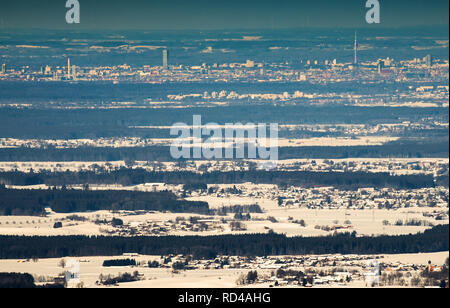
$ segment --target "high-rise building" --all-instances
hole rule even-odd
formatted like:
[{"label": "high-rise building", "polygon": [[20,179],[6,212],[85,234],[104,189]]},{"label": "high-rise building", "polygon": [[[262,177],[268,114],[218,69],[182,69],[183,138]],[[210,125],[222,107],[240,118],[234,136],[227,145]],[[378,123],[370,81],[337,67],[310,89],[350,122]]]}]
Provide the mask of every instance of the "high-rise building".
[{"label": "high-rise building", "polygon": [[166,70],[168,69],[168,51],[169,50],[165,49],[163,51],[163,69]]},{"label": "high-rise building", "polygon": [[255,66],[255,62],[251,60],[247,60],[245,65],[243,65],[247,68],[253,68]]},{"label": "high-rise building", "polygon": [[379,73],[381,73],[383,70],[385,66],[385,64],[384,60],[381,60],[381,58],[378,62],[377,66],[378,72]]},{"label": "high-rise building", "polygon": [[432,56],[428,54],[425,58],[425,62],[427,67],[430,68],[431,68],[433,64],[432,61]]},{"label": "high-rise building", "polygon": [[72,79],[75,80],[77,79],[77,69],[75,65],[73,65],[71,69],[71,71]]},{"label": "high-rise building", "polygon": [[71,71],[70,58],[68,58],[67,71],[67,78],[70,79],[71,77]]},{"label": "high-rise building", "polygon": [[48,65],[47,64],[44,70],[44,74],[46,75],[50,75],[52,71],[51,67]]},{"label": "high-rise building", "polygon": [[388,56],[384,61],[385,67],[390,67],[393,63],[393,59],[390,59]]},{"label": "high-rise building", "polygon": [[4,74],[6,73],[6,64],[3,63],[2,66],[2,71],[1,69],[3,75]]}]

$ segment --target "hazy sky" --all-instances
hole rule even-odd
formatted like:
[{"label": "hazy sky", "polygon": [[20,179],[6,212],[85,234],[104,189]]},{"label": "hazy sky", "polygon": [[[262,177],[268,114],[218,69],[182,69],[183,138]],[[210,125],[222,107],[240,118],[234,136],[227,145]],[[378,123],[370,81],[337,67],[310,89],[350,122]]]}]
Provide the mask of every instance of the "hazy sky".
[{"label": "hazy sky", "polygon": [[0,29],[17,28],[81,29],[85,30],[98,29],[140,29],[144,30],[217,29],[256,29],[314,27],[341,28],[372,27],[393,27],[435,25],[448,25],[449,0],[381,0],[381,25],[369,25],[365,23],[365,0],[219,0],[79,0],[81,7],[81,25],[67,25],[65,21],[65,0],[0,0]]}]

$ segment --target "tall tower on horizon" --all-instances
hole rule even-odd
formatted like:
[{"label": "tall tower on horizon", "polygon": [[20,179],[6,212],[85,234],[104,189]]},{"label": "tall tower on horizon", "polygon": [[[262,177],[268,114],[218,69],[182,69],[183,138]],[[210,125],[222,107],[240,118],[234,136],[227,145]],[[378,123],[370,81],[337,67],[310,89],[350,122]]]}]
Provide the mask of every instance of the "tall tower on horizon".
[{"label": "tall tower on horizon", "polygon": [[357,37],[357,33],[355,30],[355,34],[354,51],[354,62],[355,68],[358,64],[358,46]]}]

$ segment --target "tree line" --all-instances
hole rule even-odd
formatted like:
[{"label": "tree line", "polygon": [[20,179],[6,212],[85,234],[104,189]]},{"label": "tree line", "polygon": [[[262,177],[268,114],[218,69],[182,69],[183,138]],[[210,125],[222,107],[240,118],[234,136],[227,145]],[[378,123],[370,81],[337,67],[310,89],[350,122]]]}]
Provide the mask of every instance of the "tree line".
[{"label": "tree line", "polygon": [[327,254],[392,254],[437,252],[449,250],[449,225],[441,225],[417,234],[389,236],[387,235],[358,237],[353,234],[344,234],[321,237],[289,237],[275,233],[263,234],[228,235],[202,237],[198,236],[129,237],[83,236],[53,236],[49,237],[33,236],[0,236],[0,259],[51,258],[86,256],[116,256],[131,252],[138,253],[142,255],[165,255],[176,254],[191,255],[198,259],[209,258],[219,255],[248,256]]},{"label": "tree line", "polygon": [[56,283],[52,284],[47,284],[40,286],[36,286],[34,277],[27,273],[0,273],[0,289],[15,289],[19,288],[23,289],[46,288],[64,288],[63,284]]},{"label": "tree line", "polygon": [[105,267],[119,267],[132,266],[136,266],[137,264],[135,259],[116,259],[112,260],[106,260],[104,261],[102,266]]},{"label": "tree line", "polygon": [[[335,159],[358,158],[420,158],[424,157],[433,158],[449,157],[449,138],[441,138],[427,139],[426,141],[410,140],[405,140],[390,142],[382,145],[360,146],[341,146],[329,147],[325,146],[287,147],[279,147],[279,159],[283,160],[290,159]],[[118,161],[125,160],[144,161],[174,161],[170,153],[170,146],[122,147],[118,148],[108,147],[97,147],[83,146],[75,148],[59,148],[51,146],[43,148],[31,148],[27,147],[9,148],[0,148],[0,161],[61,161],[65,162],[76,161]]]},{"label": "tree line", "polygon": [[[135,126],[145,126],[150,124],[156,126],[169,126],[176,122],[192,123],[192,115],[202,115],[203,123],[269,123],[292,124],[356,124],[399,123],[403,121],[420,122],[425,118],[431,118],[438,122],[448,123],[448,108],[422,108],[419,114],[415,108],[405,107],[394,108],[388,107],[369,107],[329,105],[323,106],[280,106],[252,104],[248,105],[223,106],[212,108],[207,107],[167,108],[160,108],[94,109],[83,108],[77,109],[51,108],[0,108],[0,137],[24,139],[32,138],[59,139],[76,139],[132,136],[150,138],[166,138],[167,131],[147,129],[136,129]],[[1,99],[5,97],[13,85],[3,86]],[[18,95],[29,95],[28,91],[16,91],[15,100]],[[55,101],[55,95],[45,101]],[[43,91],[43,96],[48,95],[47,91]],[[32,98],[34,105],[37,99]],[[62,93],[58,87],[58,95]],[[75,92],[77,98],[80,92]],[[92,91],[90,84],[88,91]],[[41,84],[38,90],[42,91]],[[87,105],[92,106],[92,102]]]},{"label": "tree line", "polygon": [[321,172],[299,171],[268,171],[260,170],[238,171],[230,171],[224,172],[218,171],[203,173],[184,171],[153,172],[142,169],[134,169],[122,168],[114,171],[76,171],[56,172],[44,171],[37,173],[25,173],[17,171],[5,172],[0,172],[0,184],[24,186],[45,184],[49,186],[55,186],[89,184],[121,184],[127,186],[148,183],[162,183],[179,185],[184,184],[187,190],[197,189],[206,191],[206,184],[236,184],[250,182],[257,184],[273,184],[283,186],[287,185],[308,187],[323,186],[331,186],[346,189],[355,189],[365,187],[402,189],[412,189],[434,187],[435,183],[433,176],[425,174],[397,175],[386,173],[352,172]]},{"label": "tree line", "polygon": [[203,202],[180,200],[172,192],[149,192],[127,191],[111,190],[113,191],[96,191],[67,189],[29,190],[21,190],[7,189],[0,187],[0,215],[5,216],[40,216],[45,214],[45,209],[49,208],[58,213],[86,212],[104,210],[123,210],[134,211],[138,210],[157,211],[168,211],[176,213],[192,213],[205,214],[209,212],[209,208],[208,203]]}]

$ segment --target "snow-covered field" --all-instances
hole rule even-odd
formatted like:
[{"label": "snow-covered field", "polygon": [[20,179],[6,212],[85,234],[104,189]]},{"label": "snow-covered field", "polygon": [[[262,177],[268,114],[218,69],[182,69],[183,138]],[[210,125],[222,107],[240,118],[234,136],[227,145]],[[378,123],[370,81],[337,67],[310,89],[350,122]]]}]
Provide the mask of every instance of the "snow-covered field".
[{"label": "snow-covered field", "polygon": [[[0,148],[16,148],[20,147],[37,148],[50,147],[63,148],[74,148],[86,146],[95,147],[109,147],[113,148],[126,147],[139,147],[161,145],[170,146],[175,139],[167,138],[157,138],[145,139],[131,137],[127,138],[110,138],[88,139],[56,140],[23,139],[5,138],[0,138]],[[277,141],[279,146],[287,147],[292,146],[353,146],[376,145],[381,145],[385,143],[398,140],[398,137],[372,136],[363,136],[359,137],[345,137],[325,138],[327,137],[300,139],[289,139],[281,138]],[[237,139],[234,141],[248,142],[248,139]],[[191,137],[188,139],[178,139],[178,141],[192,141]],[[218,142],[222,142],[221,138]]]},{"label": "snow-covered field", "polygon": [[[151,269],[147,267],[118,267],[110,268],[102,267],[103,261],[109,259],[120,259],[124,256],[118,256],[116,257],[97,257],[65,258],[66,261],[74,260],[80,262],[80,279],[83,283],[85,287],[97,287],[96,282],[99,278],[100,274],[116,276],[120,273],[139,271],[144,276],[144,280],[137,282],[119,284],[119,287],[124,288],[237,288],[236,281],[241,274],[246,274],[250,269],[213,269],[207,270],[199,269],[191,271],[183,271],[178,274],[174,274],[171,269]],[[0,260],[0,272],[8,272],[29,273],[36,276],[56,277],[65,270],[59,266],[60,259],[41,259],[36,262],[31,261],[27,262],[23,260]],[[443,264],[450,254],[447,252],[437,252],[439,253],[407,254],[369,256],[374,258],[379,257],[383,257],[381,262],[398,262],[404,264],[427,265],[429,260],[434,264]],[[139,256],[134,258],[138,263],[156,260],[160,261],[160,256]],[[358,280],[350,283],[346,287],[365,287],[364,281]],[[264,270],[258,269],[259,275],[266,275],[270,274],[271,270]],[[270,284],[260,284],[258,285],[251,285],[251,287],[268,287]]]},{"label": "snow-covered field", "polygon": [[[255,233],[267,233],[269,229],[290,236],[322,236],[333,234],[334,230],[327,232],[316,228],[316,226],[339,226],[350,227],[342,231],[347,232],[356,231],[358,235],[379,235],[383,234],[396,235],[422,232],[430,227],[422,226],[394,226],[397,220],[403,221],[415,218],[419,220],[425,220],[437,224],[448,224],[448,219],[437,222],[427,217],[423,217],[423,212],[433,212],[434,208],[401,209],[397,210],[365,210],[323,209],[319,210],[300,208],[285,209],[277,207],[274,201],[264,201],[259,204],[266,212],[262,214],[251,214],[252,220],[243,222],[247,229],[246,231],[231,231],[228,223],[221,224],[223,231],[215,229],[210,231],[200,232],[173,230],[169,230],[168,235],[209,235]],[[170,220],[174,222],[178,216],[188,219],[193,216],[207,218],[212,217],[193,214],[153,213],[132,216],[115,214],[105,211],[90,213],[73,213],[88,218],[86,222],[63,221],[63,228],[59,229],[52,228],[55,222],[74,214],[53,214],[46,218],[22,216],[0,216],[0,234],[5,235],[49,236],[62,235],[101,235],[103,230],[114,230],[111,226],[97,225],[93,222],[97,219],[105,219],[110,220],[114,217],[122,219],[125,224],[138,226],[142,224],[154,223],[162,225]],[[238,198],[226,200],[220,198],[204,197],[191,198],[192,199],[207,201],[216,206],[243,204],[254,204],[252,199]],[[289,218],[306,221],[306,228],[291,222]],[[274,217],[279,221],[275,223],[268,220],[270,216]],[[390,221],[391,225],[383,225],[384,220]],[[232,221],[233,214],[225,217]],[[224,217],[213,217],[218,220]]]},{"label": "snow-covered field", "polygon": [[[351,158],[347,159],[334,159],[330,160],[320,159],[299,159],[281,160],[277,161],[277,170],[314,171],[346,171],[353,172],[357,171],[368,172],[385,172],[397,175],[406,174],[434,174],[440,170],[449,168],[449,162],[448,158],[415,158],[407,159],[363,158]],[[108,162],[0,162],[0,172],[14,171],[27,172],[31,170],[35,172],[43,171],[64,172],[68,170],[74,172],[79,171],[94,170],[100,167],[109,170],[115,170],[127,166],[125,161],[112,161]],[[188,161],[182,166],[175,162],[161,162],[137,161],[133,162],[133,166],[128,166],[134,168],[140,168],[152,171],[188,171],[196,172],[203,171],[219,171],[248,170],[250,163],[260,165],[267,161],[255,160],[243,160],[239,165],[235,162],[225,161]]]}]

